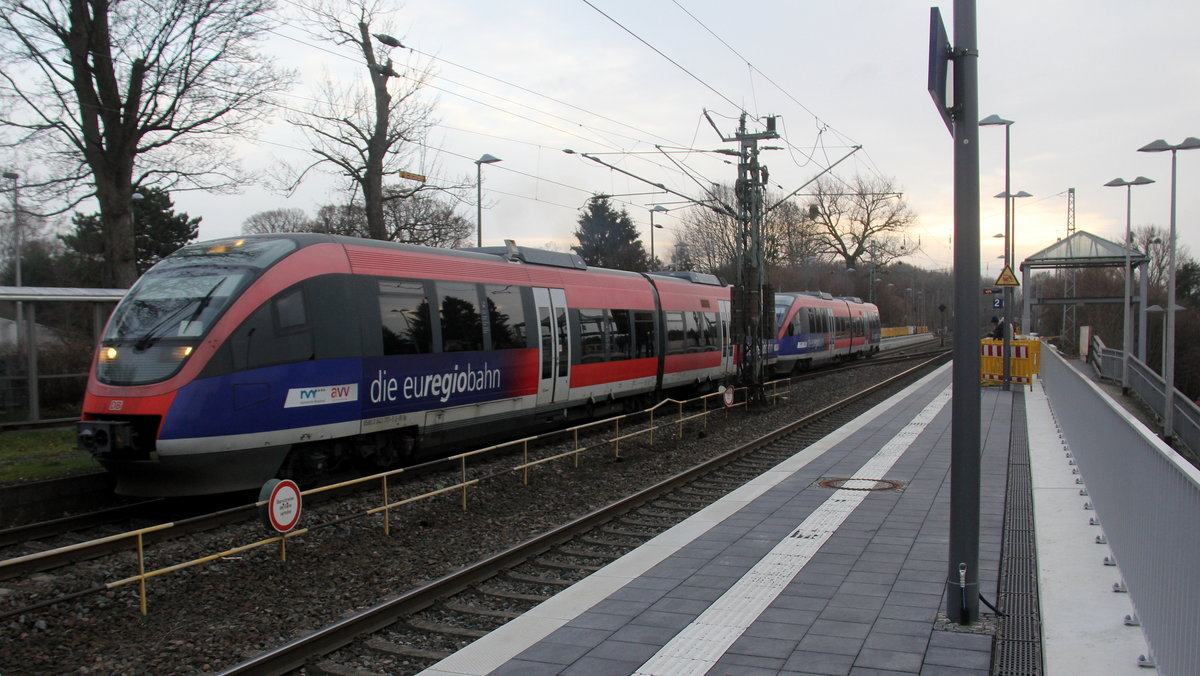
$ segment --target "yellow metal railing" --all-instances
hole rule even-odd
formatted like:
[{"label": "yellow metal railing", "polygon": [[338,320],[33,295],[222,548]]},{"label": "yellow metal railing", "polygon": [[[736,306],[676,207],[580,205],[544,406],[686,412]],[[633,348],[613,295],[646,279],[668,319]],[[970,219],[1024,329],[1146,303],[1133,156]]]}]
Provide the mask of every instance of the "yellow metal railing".
[{"label": "yellow metal railing", "polygon": [[[674,427],[681,438],[685,422],[700,419],[707,428],[707,417],[714,413],[745,405],[744,400],[729,407],[710,405],[710,400],[723,394],[713,393],[688,400],[667,399],[644,411],[587,423],[541,435],[514,440],[441,459],[443,463],[458,463],[461,480],[456,484],[393,501],[389,496],[389,479],[406,471],[401,468],[303,491],[300,496],[305,497],[364,483],[378,482],[382,504],[367,509],[356,515],[342,516],[331,522],[294,530],[187,561],[151,570],[146,570],[145,534],[172,529],[177,523],[165,523],[0,562],[0,569],[126,539],[133,540],[136,551],[137,574],[100,585],[100,589],[109,590],[138,583],[141,614],[147,615],[146,583],[149,579],[248,551],[262,546],[279,543],[281,560],[286,562],[286,541],[320,527],[338,524],[354,518],[383,514],[383,532],[390,535],[390,511],[396,508],[456,491],[461,492],[461,509],[468,510],[468,489],[483,479],[468,477],[468,459],[521,446],[521,462],[503,473],[521,472],[523,485],[529,485],[529,469],[556,460],[572,457],[577,468],[581,453],[611,445],[615,456],[620,458],[620,443],[647,434],[649,445],[653,447],[655,430]],[[530,459],[529,442],[560,434],[570,434],[575,448],[545,457]],[[603,436],[591,445],[580,445],[579,432],[606,427],[613,426],[613,436]],[[659,418],[659,424],[655,423],[656,411],[665,407],[675,407],[674,414]],[[688,413],[684,408],[690,404],[701,404],[702,412]],[[633,429],[639,416],[645,416],[648,422],[644,427]],[[262,508],[267,501],[259,501],[254,507]],[[626,422],[626,432],[621,431],[622,420]],[[483,478],[495,478],[501,472]]]},{"label": "yellow metal railing", "polygon": [[[1034,375],[1040,374],[1040,351],[1041,343],[1038,339],[1018,337],[1010,340],[1009,382],[1028,386],[1032,389]],[[981,339],[981,385],[998,385],[1003,383],[1004,375],[1003,340],[993,339]]]}]

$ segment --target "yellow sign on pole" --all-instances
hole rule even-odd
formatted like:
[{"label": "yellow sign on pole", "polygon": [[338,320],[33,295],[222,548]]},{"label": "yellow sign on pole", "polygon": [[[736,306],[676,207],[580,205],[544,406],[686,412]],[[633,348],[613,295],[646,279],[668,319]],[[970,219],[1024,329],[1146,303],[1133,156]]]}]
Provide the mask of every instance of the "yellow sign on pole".
[{"label": "yellow sign on pole", "polygon": [[1015,287],[1020,285],[1011,267],[1006,265],[994,284],[996,286],[1004,286]]},{"label": "yellow sign on pole", "polygon": [[426,177],[424,175],[403,171],[397,172],[399,177],[416,181],[424,183],[426,181]]}]

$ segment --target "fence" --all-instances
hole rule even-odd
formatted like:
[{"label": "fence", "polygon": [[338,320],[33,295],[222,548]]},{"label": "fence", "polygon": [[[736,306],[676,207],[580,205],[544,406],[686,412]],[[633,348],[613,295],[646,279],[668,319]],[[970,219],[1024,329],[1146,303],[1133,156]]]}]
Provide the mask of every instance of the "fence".
[{"label": "fence", "polygon": [[[146,536],[175,528],[183,523],[166,523],[12,559],[0,561],[0,569],[58,557],[71,552],[95,548],[116,541],[129,541],[136,554],[137,572],[125,578],[102,583],[82,593],[110,590],[134,584],[138,585],[140,608],[143,615],[147,614],[146,585],[150,579],[269,545],[278,544],[281,558],[286,560],[286,541],[317,528],[336,525],[350,519],[381,515],[383,533],[390,534],[390,512],[400,507],[446,494],[459,493],[462,510],[468,510],[468,490],[483,481],[520,472],[522,484],[529,484],[529,469],[552,461],[572,458],[577,467],[579,457],[586,452],[610,447],[615,457],[620,457],[622,443],[644,435],[652,447],[656,430],[675,428],[682,439],[684,424],[695,421],[707,427],[708,416],[746,405],[743,397],[735,403],[722,402],[725,391],[686,400],[666,399],[645,412],[623,415],[587,423],[536,437],[528,437],[452,456],[425,464],[422,468],[435,464],[457,465],[460,479],[457,483],[426,492],[397,499],[389,493],[390,480],[418,468],[398,469],[305,491],[301,495],[307,497],[360,484],[379,483],[380,504],[358,513],[276,535],[190,560],[151,570],[146,569]],[[519,454],[520,462],[487,475],[472,477],[468,475],[468,461],[499,452]],[[557,435],[565,435],[573,439],[572,448],[545,457],[530,458],[529,442]],[[603,431],[609,428],[613,431],[588,444],[580,444],[580,432]],[[635,428],[635,418],[646,418],[646,425]],[[260,502],[255,507],[263,507],[266,502]],[[10,615],[0,613],[0,620]]]},{"label": "fence", "polygon": [[[1129,389],[1162,421],[1165,411],[1166,388],[1164,379],[1146,364],[1130,354],[1129,363],[1130,371],[1128,381]],[[1176,438],[1195,455],[1200,455],[1200,408],[1177,389],[1172,399],[1174,407],[1172,431]],[[1107,347],[1097,335],[1092,338],[1089,360],[1097,377],[1115,382],[1122,383],[1122,351]]]},{"label": "fence", "polygon": [[91,356],[105,322],[115,303],[124,296],[126,290],[34,287],[0,287],[0,334],[0,426],[77,420],[86,384]]},{"label": "fence", "polygon": [[1067,412],[1058,419],[1086,483],[1089,495],[1120,568],[1157,667],[1164,674],[1193,674],[1200,657],[1200,585],[1196,585],[1196,571],[1200,569],[1200,541],[1193,535],[1200,518],[1200,472],[1182,458],[1056,353],[1045,358],[1043,382],[1052,402]]}]

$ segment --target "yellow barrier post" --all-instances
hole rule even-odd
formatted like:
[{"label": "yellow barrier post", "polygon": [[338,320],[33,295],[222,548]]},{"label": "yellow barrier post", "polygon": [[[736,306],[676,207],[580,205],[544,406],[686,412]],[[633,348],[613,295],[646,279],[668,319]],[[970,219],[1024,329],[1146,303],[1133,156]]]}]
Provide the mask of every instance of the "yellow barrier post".
[{"label": "yellow barrier post", "polygon": [[137,539],[138,560],[139,572],[139,585],[140,607],[141,613],[144,617],[148,614],[146,594],[146,584],[144,558],[143,536],[143,532],[137,532]]},{"label": "yellow barrier post", "polygon": [[[381,477],[382,485],[382,496],[384,505],[388,505],[388,476],[386,473]],[[390,535],[390,510],[384,509],[384,527],[385,535]]]}]

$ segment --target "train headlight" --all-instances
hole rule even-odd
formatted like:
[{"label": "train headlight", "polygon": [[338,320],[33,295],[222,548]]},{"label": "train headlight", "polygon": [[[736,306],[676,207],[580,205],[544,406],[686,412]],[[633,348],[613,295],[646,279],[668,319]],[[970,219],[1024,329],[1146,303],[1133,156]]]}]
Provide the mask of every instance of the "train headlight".
[{"label": "train headlight", "polygon": [[118,355],[118,350],[114,347],[103,347],[99,353],[99,357],[102,362],[112,362],[116,360]]},{"label": "train headlight", "polygon": [[172,356],[179,361],[185,359],[192,354],[194,347],[189,345],[190,346],[185,346],[177,347],[172,350]]}]

